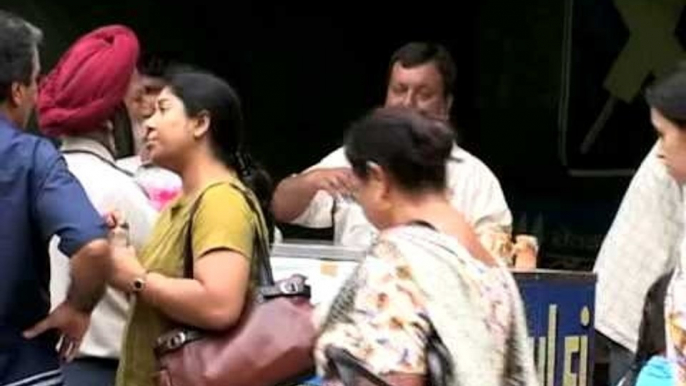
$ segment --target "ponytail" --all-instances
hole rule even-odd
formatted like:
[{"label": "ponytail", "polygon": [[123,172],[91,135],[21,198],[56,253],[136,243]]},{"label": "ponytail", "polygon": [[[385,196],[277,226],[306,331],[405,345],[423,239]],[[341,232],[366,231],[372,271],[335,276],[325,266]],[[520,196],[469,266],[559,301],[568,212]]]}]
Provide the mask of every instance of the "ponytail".
[{"label": "ponytail", "polygon": [[231,165],[238,172],[241,182],[249,188],[256,196],[265,220],[269,234],[269,241],[273,243],[274,235],[274,218],[271,211],[271,204],[274,187],[273,181],[270,175],[262,166],[255,162],[250,155],[246,152],[238,150],[234,155],[235,164]]}]

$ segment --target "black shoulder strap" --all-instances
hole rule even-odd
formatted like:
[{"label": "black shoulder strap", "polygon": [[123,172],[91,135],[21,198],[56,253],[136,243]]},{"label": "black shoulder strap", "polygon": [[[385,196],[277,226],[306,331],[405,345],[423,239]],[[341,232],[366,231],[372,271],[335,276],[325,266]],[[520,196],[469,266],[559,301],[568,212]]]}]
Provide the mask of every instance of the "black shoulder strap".
[{"label": "black shoulder strap", "polygon": [[194,262],[192,246],[192,232],[194,220],[195,215],[198,209],[205,191],[198,196],[190,210],[188,224],[186,232],[184,248],[184,277],[191,279],[194,277]]},{"label": "black shoulder strap", "polygon": [[92,156],[96,158],[107,165],[121,173],[122,173],[131,178],[133,178],[136,176],[134,174],[120,167],[115,163],[92,151],[84,150],[80,150],[75,149],[71,150],[61,150],[61,154],[84,154]]},{"label": "black shoulder strap", "polygon": [[[262,217],[258,208],[245,190],[234,183],[230,183],[231,186],[242,194],[251,210],[255,215],[256,219],[253,252],[253,258],[258,259],[259,279],[260,286],[269,286],[274,284],[273,276],[271,266],[269,259],[269,245],[267,236],[263,234],[261,223]],[[205,192],[202,192],[195,201],[190,211],[184,246],[184,278],[194,278],[194,262],[192,246],[192,232],[195,214],[196,214]]]},{"label": "black shoulder strap", "polygon": [[335,370],[344,386],[356,386],[361,384],[360,377],[368,381],[373,385],[378,386],[393,386],[365,367],[364,363],[344,349],[333,346],[328,346],[324,352],[330,364]]},{"label": "black shoulder strap", "polygon": [[232,187],[242,193],[246,202],[255,216],[256,221],[255,226],[255,233],[253,245],[253,257],[258,259],[259,279],[259,284],[262,286],[270,286],[274,285],[273,273],[270,262],[270,258],[269,235],[263,234],[266,227],[262,213],[246,189],[233,183],[229,183]]},{"label": "black shoulder strap", "polygon": [[434,225],[425,220],[418,219],[407,222],[407,225],[414,225],[424,227],[436,231],[437,229]]},{"label": "black shoulder strap", "polygon": [[61,150],[61,154],[85,154],[94,157],[107,165],[117,171],[134,180],[136,187],[143,193],[146,198],[150,199],[150,195],[139,183],[135,181],[135,174],[130,172],[98,154],[94,152],[86,150],[78,150],[74,149],[72,150]]}]

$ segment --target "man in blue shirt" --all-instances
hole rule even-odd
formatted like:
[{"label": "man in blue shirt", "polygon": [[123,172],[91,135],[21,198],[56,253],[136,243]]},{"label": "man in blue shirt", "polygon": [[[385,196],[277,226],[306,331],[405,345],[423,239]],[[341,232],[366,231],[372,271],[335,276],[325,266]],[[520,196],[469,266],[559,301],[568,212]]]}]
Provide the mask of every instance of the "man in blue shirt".
[{"label": "man in blue shirt", "polygon": [[[61,385],[62,381],[58,360],[71,360],[88,326],[91,312],[103,294],[111,263],[106,227],[101,217],[92,207],[81,186],[69,172],[63,159],[50,142],[23,132],[36,100],[38,75],[40,71],[38,48],[41,38],[39,30],[15,15],[0,10],[0,318],[0,386]],[[59,237],[59,247],[66,256],[70,256],[71,281],[66,300],[50,314],[49,289],[50,272],[49,267],[48,242],[53,235]],[[59,343],[59,355],[54,347]]]}]

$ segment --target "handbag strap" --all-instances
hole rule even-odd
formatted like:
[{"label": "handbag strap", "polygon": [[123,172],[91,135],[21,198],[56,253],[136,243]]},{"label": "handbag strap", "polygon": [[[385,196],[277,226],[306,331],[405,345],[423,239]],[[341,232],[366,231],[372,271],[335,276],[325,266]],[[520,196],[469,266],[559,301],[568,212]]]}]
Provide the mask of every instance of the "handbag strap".
[{"label": "handbag strap", "polygon": [[[241,193],[256,218],[255,233],[253,244],[253,258],[258,259],[258,278],[260,286],[270,286],[274,285],[273,273],[269,259],[269,246],[266,235],[263,234],[260,224],[262,218],[261,213],[245,189],[234,183],[229,183],[229,185]],[[194,277],[194,262],[192,246],[192,236],[194,219],[205,192],[202,192],[195,201],[190,211],[188,225],[186,232],[184,248],[184,277],[191,279]]]},{"label": "handbag strap", "polygon": [[405,223],[407,224],[405,225],[413,225],[422,227],[430,229],[434,231],[437,231],[437,229],[434,225],[429,222],[425,220],[417,219]]},{"label": "handbag strap", "polygon": [[[335,370],[342,383],[346,386],[357,386],[360,384],[359,379],[361,377],[377,386],[393,386],[385,380],[368,369],[361,360],[354,356],[345,349],[333,346],[328,346],[325,351],[326,357],[330,364]],[[454,377],[452,357],[449,351],[440,339],[432,326],[429,334],[426,351],[427,359],[427,379],[432,386],[447,386],[453,384]]]},{"label": "handbag strap", "polygon": [[358,380],[360,376],[377,386],[393,386],[384,380],[365,367],[365,365],[357,358],[344,349],[333,346],[328,346],[325,351],[326,356],[330,363],[335,369],[342,383],[346,386],[355,386],[359,385]]}]

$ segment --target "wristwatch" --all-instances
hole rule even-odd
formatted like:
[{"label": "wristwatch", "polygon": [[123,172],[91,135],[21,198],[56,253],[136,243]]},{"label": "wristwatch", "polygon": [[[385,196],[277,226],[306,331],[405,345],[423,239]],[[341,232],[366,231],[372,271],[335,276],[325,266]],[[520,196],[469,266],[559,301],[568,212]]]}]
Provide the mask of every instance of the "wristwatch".
[{"label": "wristwatch", "polygon": [[131,284],[132,289],[132,293],[135,294],[141,293],[144,289],[146,284],[146,278],[147,272],[146,275],[140,276],[134,279]]}]

